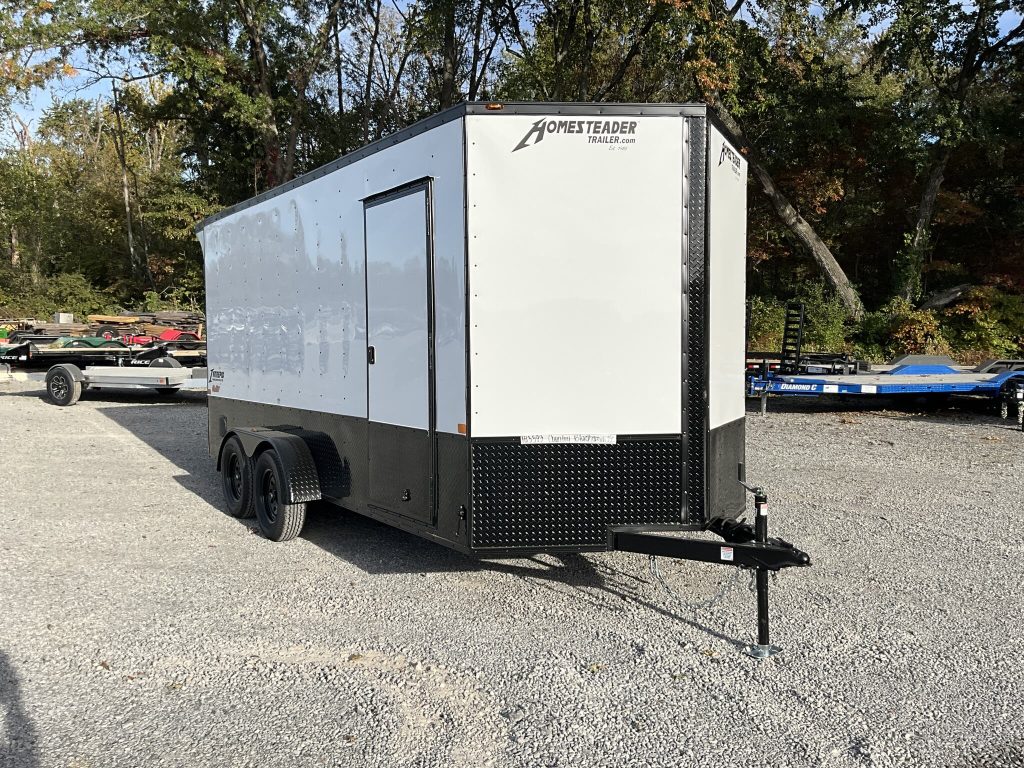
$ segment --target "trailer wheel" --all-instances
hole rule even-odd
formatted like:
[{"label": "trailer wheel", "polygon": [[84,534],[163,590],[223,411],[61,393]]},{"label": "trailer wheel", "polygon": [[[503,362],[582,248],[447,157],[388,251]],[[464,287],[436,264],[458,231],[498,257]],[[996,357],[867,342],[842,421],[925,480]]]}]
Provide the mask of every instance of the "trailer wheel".
[{"label": "trailer wheel", "polygon": [[297,537],[301,531],[305,521],[307,504],[287,504],[282,500],[284,471],[276,451],[269,449],[260,454],[255,463],[254,503],[261,532],[269,539],[278,542],[288,541]]},{"label": "trailer wheel", "polygon": [[221,457],[221,466],[222,484],[227,514],[236,518],[251,518],[255,513],[253,506],[253,462],[245,453],[237,437],[233,437],[226,442]]},{"label": "trailer wheel", "polygon": [[74,366],[66,365],[54,365],[46,374],[45,381],[48,395],[55,404],[61,406],[67,406],[74,405],[80,399],[82,391],[82,383],[75,374]]}]

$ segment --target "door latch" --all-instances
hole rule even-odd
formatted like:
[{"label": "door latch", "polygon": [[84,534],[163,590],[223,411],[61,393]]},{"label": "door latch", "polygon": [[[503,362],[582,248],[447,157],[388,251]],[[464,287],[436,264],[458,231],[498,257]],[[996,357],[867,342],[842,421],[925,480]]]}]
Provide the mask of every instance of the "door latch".
[{"label": "door latch", "polygon": [[369,365],[375,364],[375,347],[371,345],[367,347],[367,361]]}]

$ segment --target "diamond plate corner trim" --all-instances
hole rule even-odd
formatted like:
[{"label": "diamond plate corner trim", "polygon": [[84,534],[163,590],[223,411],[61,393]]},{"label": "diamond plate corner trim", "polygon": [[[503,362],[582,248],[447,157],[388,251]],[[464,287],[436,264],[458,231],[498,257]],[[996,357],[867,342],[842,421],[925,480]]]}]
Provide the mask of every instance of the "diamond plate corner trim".
[{"label": "diamond plate corner trim", "polygon": [[705,479],[706,433],[706,219],[707,118],[687,118],[689,124],[688,215],[687,292],[688,296],[687,373],[686,432],[687,436],[686,475],[687,522],[701,524],[705,521],[706,484]]}]

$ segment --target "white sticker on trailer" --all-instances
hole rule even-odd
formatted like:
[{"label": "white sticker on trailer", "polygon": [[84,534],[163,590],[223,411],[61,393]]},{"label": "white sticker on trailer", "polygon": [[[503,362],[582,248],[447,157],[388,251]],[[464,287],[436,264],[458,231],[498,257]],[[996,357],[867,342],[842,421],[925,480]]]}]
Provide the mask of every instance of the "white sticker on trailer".
[{"label": "white sticker on trailer", "polygon": [[873,394],[877,392],[877,387],[874,385],[862,385],[860,388],[861,393],[869,394]]},{"label": "white sticker on trailer", "polygon": [[734,561],[734,549],[731,547],[720,547],[720,557],[721,561],[730,562]]},{"label": "white sticker on trailer", "polygon": [[823,386],[823,393],[831,394],[834,393],[838,393],[839,390],[838,385],[827,385],[827,384]]},{"label": "white sticker on trailer", "polygon": [[524,435],[520,437],[521,444],[525,445],[542,444],[599,444],[614,445],[617,441],[616,435],[600,434],[536,434],[534,435]]}]

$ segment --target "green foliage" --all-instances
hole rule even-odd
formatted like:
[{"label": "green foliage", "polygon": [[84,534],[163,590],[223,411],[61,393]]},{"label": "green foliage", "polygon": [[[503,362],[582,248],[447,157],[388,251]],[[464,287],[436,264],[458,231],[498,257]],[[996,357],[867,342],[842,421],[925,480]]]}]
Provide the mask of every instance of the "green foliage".
[{"label": "green foliage", "polygon": [[810,351],[841,351],[845,349],[847,330],[846,325],[847,313],[840,299],[820,279],[800,284],[795,299],[803,303],[805,308],[804,348]]},{"label": "green foliage", "polygon": [[[773,349],[781,342],[784,301],[796,298],[807,304],[807,349],[866,349],[878,360],[909,349],[951,349],[966,356],[1020,348],[1020,295],[1024,288],[1024,80],[1021,0],[986,0],[971,5],[947,0],[816,2],[797,0],[681,3],[676,0],[575,0],[364,2],[353,0],[44,0],[9,0],[0,23],[0,117],[14,100],[60,78],[76,90],[118,84],[118,109],[110,97],[57,103],[30,132],[5,119],[0,145],[0,264],[18,267],[0,286],[5,301],[49,308],[45,285],[68,277],[69,302],[195,308],[203,303],[202,265],[193,227],[198,220],[398,129],[462,98],[676,102],[706,100],[730,110],[750,143],[749,152],[820,238],[875,312],[858,328],[847,327],[839,301],[817,280],[818,270],[751,173],[748,245],[753,312],[752,345]],[[929,313],[888,299],[897,293],[913,299],[958,283],[996,284],[948,311]],[[943,171],[933,205],[924,205],[923,188],[936,169]],[[87,62],[90,75],[76,74],[71,62]]]},{"label": "green foliage", "polygon": [[0,317],[20,318],[25,317],[47,320],[56,312],[73,312],[76,319],[84,319],[86,315],[111,312],[116,309],[115,301],[109,293],[96,288],[80,273],[63,273],[42,279],[34,278],[30,272],[0,266]]},{"label": "green foliage", "polygon": [[[849,332],[846,310],[840,299],[820,279],[798,283],[790,300],[804,303],[804,350],[842,352],[848,347],[847,337]],[[786,301],[772,296],[754,296],[749,299],[750,318],[748,332],[749,336],[748,347],[754,351],[778,351],[782,345],[785,323]]]},{"label": "green foliage", "polygon": [[749,301],[748,347],[750,351],[767,352],[775,352],[781,349],[785,320],[785,304],[775,297],[752,296]]},{"label": "green foliage", "polygon": [[[955,304],[940,310],[919,309],[902,297],[894,298],[876,311],[867,313],[859,324],[848,323],[842,304],[820,281],[806,281],[795,286],[793,299],[805,304],[804,350],[810,351],[846,352],[878,364],[906,354],[946,354],[968,365],[991,357],[1024,357],[1024,295],[995,286],[985,286],[971,290]],[[749,350],[773,353],[781,349],[785,319],[785,301],[774,297],[754,296],[750,298]]]},{"label": "green foliage", "polygon": [[946,335],[959,357],[968,362],[978,362],[983,359],[997,357],[1021,357],[1024,353],[1024,295],[1006,293],[993,286],[986,286],[973,289],[959,301],[942,312]]},{"label": "green foliage", "polygon": [[938,314],[934,311],[916,309],[908,300],[897,296],[876,312],[867,314],[854,336],[854,348],[857,355],[874,362],[881,362],[892,359],[904,354],[951,354],[952,350],[943,332]]},{"label": "green foliage", "polygon": [[180,310],[203,311],[205,302],[205,289],[203,272],[199,266],[186,266],[176,272],[174,284],[160,292],[152,291],[145,291],[140,305],[144,311],[151,312],[166,310]]}]

